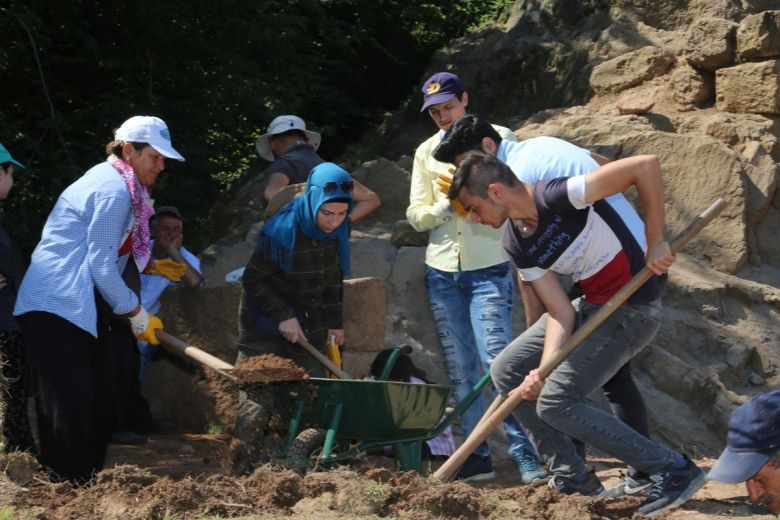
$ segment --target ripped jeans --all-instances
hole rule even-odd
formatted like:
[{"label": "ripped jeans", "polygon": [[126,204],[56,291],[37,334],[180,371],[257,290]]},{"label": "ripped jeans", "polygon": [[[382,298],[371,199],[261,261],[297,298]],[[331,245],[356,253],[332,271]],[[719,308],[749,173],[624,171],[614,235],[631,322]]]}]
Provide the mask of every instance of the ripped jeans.
[{"label": "ripped jeans", "polygon": [[[497,265],[472,271],[445,272],[425,265],[425,282],[429,303],[433,312],[455,399],[460,402],[477,383],[496,357],[512,341],[512,303],[515,290],[514,269],[508,261]],[[503,422],[509,445],[509,454],[515,460],[519,459],[525,450],[535,454],[534,448],[514,417],[510,416]],[[486,409],[484,399],[480,396],[463,414],[461,421],[465,436],[473,430]],[[484,443],[474,451],[481,456],[487,456],[489,452],[488,444]]]}]

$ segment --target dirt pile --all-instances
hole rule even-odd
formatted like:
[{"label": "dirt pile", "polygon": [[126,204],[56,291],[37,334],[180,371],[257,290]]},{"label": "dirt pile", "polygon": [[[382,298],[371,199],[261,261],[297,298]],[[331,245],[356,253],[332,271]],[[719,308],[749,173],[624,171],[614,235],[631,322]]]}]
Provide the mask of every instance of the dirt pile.
[{"label": "dirt pile", "polygon": [[293,361],[273,355],[268,354],[246,358],[237,364],[234,372],[238,379],[239,385],[247,385],[255,383],[263,383],[283,381],[298,381],[308,379],[309,377],[305,370],[296,365]]},{"label": "dirt pile", "polygon": [[[501,462],[495,466],[499,477],[494,481],[478,485],[433,482],[413,472],[399,473],[390,470],[392,459],[371,457],[356,462],[353,467],[302,475],[287,469],[264,465],[249,476],[231,477],[218,472],[174,478],[129,465],[118,465],[100,472],[91,484],[76,489],[66,483],[54,483],[39,474],[24,489],[0,473],[0,503],[14,512],[16,518],[38,518],[48,520],[115,520],[135,518],[160,519],[164,518],[193,519],[208,517],[275,518],[281,516],[324,519],[393,518],[408,520],[508,518],[526,518],[544,520],[593,520],[639,518],[634,512],[640,499],[632,498],[609,501],[593,498],[561,495],[543,487],[520,486],[513,465]],[[744,503],[742,487],[711,483],[682,508],[662,517],[672,519],[694,518],[701,520],[720,518],[724,515],[772,519],[763,509]],[[614,461],[593,459],[597,472],[607,486],[614,482],[617,472]]]}]

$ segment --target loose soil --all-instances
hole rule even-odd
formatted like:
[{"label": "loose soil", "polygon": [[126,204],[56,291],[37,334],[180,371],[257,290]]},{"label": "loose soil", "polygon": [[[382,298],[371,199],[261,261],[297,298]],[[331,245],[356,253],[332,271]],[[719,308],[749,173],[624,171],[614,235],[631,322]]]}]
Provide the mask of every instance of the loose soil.
[{"label": "loose soil", "polygon": [[239,384],[265,383],[283,381],[297,381],[307,379],[309,377],[305,370],[295,364],[293,361],[270,354],[261,355],[245,358],[237,364],[234,372],[238,379]]},{"label": "loose soil", "polygon": [[[257,519],[288,517],[322,519],[350,518],[449,519],[513,518],[579,520],[642,518],[634,512],[639,499],[604,500],[556,494],[545,487],[522,486],[511,461],[496,461],[497,479],[483,484],[436,483],[413,472],[395,472],[393,459],[371,456],[356,460],[351,466],[303,475],[291,470],[268,465],[258,468],[252,475],[237,477],[228,474],[231,438],[226,435],[170,435],[151,437],[147,444],[140,446],[111,446],[104,470],[88,485],[79,488],[51,481],[27,454],[16,454],[0,457],[0,505],[13,512],[13,518],[109,520],[144,518],[152,519],[231,518]],[[747,502],[743,486],[710,482],[681,508],[659,517],[665,519],[713,519],[725,516],[767,519],[774,518],[768,511]],[[616,482],[621,468],[615,460],[590,458],[605,486]],[[425,469],[431,473],[439,463],[430,463]],[[708,469],[713,460],[697,461]]]}]

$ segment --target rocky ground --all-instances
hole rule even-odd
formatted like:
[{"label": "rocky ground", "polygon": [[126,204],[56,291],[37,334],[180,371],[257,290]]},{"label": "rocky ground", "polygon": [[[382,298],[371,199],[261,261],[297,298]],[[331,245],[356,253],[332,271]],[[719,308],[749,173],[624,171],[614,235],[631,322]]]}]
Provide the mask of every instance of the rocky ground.
[{"label": "rocky ground", "polygon": [[[291,470],[264,466],[248,476],[235,478],[224,474],[225,464],[230,452],[228,435],[156,435],[144,446],[111,446],[106,467],[90,485],[75,489],[68,484],[50,482],[27,455],[15,454],[0,460],[5,470],[0,479],[0,518],[69,520],[172,519],[215,519],[233,517],[248,519],[286,518],[339,519],[393,518],[419,520],[496,518],[581,520],[642,518],[634,513],[639,499],[604,500],[560,495],[543,487],[522,486],[511,461],[496,462],[497,479],[483,484],[435,483],[413,472],[397,473],[392,471],[393,460],[385,457],[366,457],[347,467],[302,475]],[[768,511],[748,503],[742,486],[710,482],[682,507],[660,518],[701,520],[727,517],[765,519],[775,518]],[[600,478],[608,486],[618,479],[620,468],[614,459],[590,458]],[[698,461],[702,467],[709,468],[713,460],[703,459]]]}]

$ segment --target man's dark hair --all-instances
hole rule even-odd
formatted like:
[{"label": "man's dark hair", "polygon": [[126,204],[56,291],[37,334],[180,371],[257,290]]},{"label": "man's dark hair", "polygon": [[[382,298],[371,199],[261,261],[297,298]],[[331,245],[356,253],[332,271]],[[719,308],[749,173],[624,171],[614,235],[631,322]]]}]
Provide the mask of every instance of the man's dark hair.
[{"label": "man's dark hair", "polygon": [[496,183],[500,183],[510,187],[519,182],[510,167],[492,155],[482,152],[473,152],[466,157],[455,173],[448,195],[449,199],[455,200],[462,188],[467,188],[472,195],[482,198],[488,198],[488,185]]},{"label": "man's dark hair", "polygon": [[476,115],[467,114],[457,120],[445,133],[440,143],[433,151],[433,157],[440,162],[453,163],[456,157],[461,154],[472,150],[483,151],[482,140],[486,137],[490,138],[499,146],[502,140],[499,134],[487,120]]},{"label": "man's dark hair", "polygon": [[9,166],[14,163],[8,162],[6,162],[0,163],[0,169],[4,170],[2,171],[7,171]]}]

